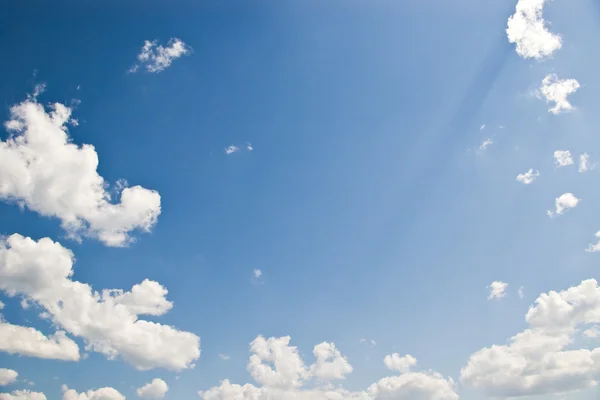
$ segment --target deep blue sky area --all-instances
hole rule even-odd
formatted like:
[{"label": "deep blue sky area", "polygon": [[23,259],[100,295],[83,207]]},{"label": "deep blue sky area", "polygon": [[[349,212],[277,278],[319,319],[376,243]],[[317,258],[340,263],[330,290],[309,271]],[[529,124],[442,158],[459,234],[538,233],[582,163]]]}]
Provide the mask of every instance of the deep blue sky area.
[{"label": "deep blue sky area", "polygon": [[[313,345],[333,341],[354,368],[342,383],[347,390],[360,391],[390,373],[382,361],[387,354],[414,355],[418,371],[435,371],[452,378],[461,400],[487,399],[491,392],[461,381],[461,371],[471,355],[485,347],[502,344],[528,326],[524,316],[541,292],[565,290],[597,275],[599,254],[584,251],[600,228],[598,172],[577,173],[577,165],[557,169],[552,153],[559,149],[570,149],[575,161],[586,151],[592,162],[600,161],[599,119],[600,63],[600,7],[594,0],[550,1],[543,7],[548,29],[562,36],[562,47],[545,60],[520,58],[506,34],[507,20],[515,11],[516,0],[406,1],[6,1],[0,6],[0,118],[10,120],[10,107],[25,100],[37,84],[47,84],[39,104],[62,103],[71,107],[79,125],[67,128],[73,144],[92,144],[99,157],[98,173],[112,186],[120,179],[161,193],[161,214],[150,232],[134,232],[135,241],[127,247],[110,247],[93,238],[69,239],[58,218],[45,216],[7,200],[0,203],[0,235],[20,234],[37,240],[48,236],[74,252],[74,279],[98,289],[127,289],[147,278],[166,287],[174,308],[164,315],[143,317],[201,337],[201,355],[194,368],[174,372],[161,368],[141,372],[117,356],[113,361],[95,350],[78,362],[57,361],[0,352],[0,367],[18,370],[20,379],[0,392],[28,388],[59,400],[63,383],[79,392],[110,386],[129,398],[136,398],[136,389],[158,377],[168,382],[167,399],[197,398],[196,392],[216,386],[225,378],[239,384],[254,382],[247,367],[250,342],[259,334],[269,338],[289,335],[308,366],[313,362]],[[181,39],[191,50],[162,71],[129,73],[146,39],[166,45],[172,37]],[[556,72],[560,79],[575,78],[582,86],[568,98],[575,108],[555,116],[535,93],[545,76]],[[44,306],[25,308],[6,290],[0,292],[4,320],[50,334],[61,326],[38,317]],[[566,191],[581,199],[577,207],[551,219],[545,214]],[[505,297],[488,300],[492,281],[508,282]],[[514,178],[532,168],[541,172],[535,182],[524,186]],[[567,399],[596,399],[597,389],[568,394]],[[573,341],[570,347],[594,349],[593,343]],[[70,334],[84,352],[86,338]],[[241,151],[226,155],[225,147],[239,146]],[[485,149],[479,147],[489,137],[494,143]],[[24,388],[22,378],[36,383]],[[600,365],[592,375],[600,379]]]}]

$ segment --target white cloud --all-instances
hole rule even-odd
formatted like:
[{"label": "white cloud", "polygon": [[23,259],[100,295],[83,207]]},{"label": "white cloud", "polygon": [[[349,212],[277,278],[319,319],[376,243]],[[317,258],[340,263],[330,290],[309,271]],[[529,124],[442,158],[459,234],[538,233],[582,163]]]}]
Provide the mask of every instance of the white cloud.
[{"label": "white cloud", "polygon": [[506,32],[510,43],[515,43],[517,53],[523,58],[532,58],[540,60],[549,57],[562,46],[562,41],[560,36],[552,33],[546,28],[545,20],[543,18],[543,6],[547,0],[519,0],[516,6],[515,14],[509,17]]},{"label": "white cloud", "polygon": [[486,124],[482,124],[480,127],[480,131],[484,130],[486,128]]},{"label": "white cloud", "polygon": [[[38,392],[33,392],[26,390],[17,390],[10,393],[0,393],[0,400],[46,400],[46,396],[42,393]],[[85,400],[83,399],[77,399],[80,400]]]},{"label": "white cloud", "polygon": [[225,149],[225,154],[229,155],[239,151],[239,147],[238,147],[234,145],[231,145],[226,148]]},{"label": "white cloud", "polygon": [[484,151],[490,146],[494,143],[492,139],[490,138],[488,138],[484,140],[479,147],[480,152],[481,151]]},{"label": "white cloud", "polygon": [[539,178],[540,174],[538,170],[534,171],[533,169],[529,169],[527,172],[519,174],[515,179],[519,182],[527,185],[533,183],[538,176]]},{"label": "white cloud", "polygon": [[139,63],[132,67],[129,72],[137,72],[140,67],[145,67],[148,72],[157,73],[162,71],[171,65],[174,60],[184,55],[189,54],[191,50],[190,47],[178,38],[171,38],[165,48],[155,40],[151,41],[146,40],[140,52],[137,57]]},{"label": "white cloud", "polygon": [[500,281],[493,281],[488,287],[489,290],[490,288],[490,294],[488,297],[489,300],[496,299],[500,299],[506,296],[506,289],[508,286],[508,284],[504,282]]},{"label": "white cloud", "polygon": [[518,290],[518,294],[520,299],[523,299],[524,297],[524,288],[522,285]]},{"label": "white cloud", "polygon": [[46,310],[42,316],[51,320],[53,324],[73,335],[85,339],[86,350],[99,352],[111,359],[120,357],[141,371],[159,367],[175,370],[189,368],[200,355],[199,338],[192,333],[180,331],[170,326],[139,319],[141,314],[162,315],[173,306],[166,299],[167,290],[156,282],[145,280],[127,292],[115,289],[96,292],[87,284],[72,280],[74,258],[72,252],[47,237],[36,241],[14,233],[0,242],[0,288],[10,296],[22,295]]},{"label": "white cloud", "polygon": [[553,107],[548,111],[556,115],[566,111],[574,110],[574,106],[568,101],[568,96],[577,91],[581,87],[577,80],[573,79],[566,79],[562,80],[558,78],[556,74],[548,74],[543,80],[539,91],[538,96],[545,99],[547,103],[554,103]]},{"label": "white cloud", "polygon": [[401,373],[405,373],[409,372],[411,368],[417,364],[417,359],[410,355],[401,356],[397,353],[393,353],[393,354],[385,356],[384,360],[384,364],[388,369],[398,371]]},{"label": "white cloud", "polygon": [[218,355],[220,359],[227,361],[230,360],[230,356],[226,354],[221,353]]},{"label": "white cloud", "polygon": [[377,343],[375,340],[371,339],[370,340],[365,338],[362,338],[358,341],[362,344],[369,344],[374,347],[375,345],[376,347]]},{"label": "white cloud", "polygon": [[552,211],[548,211],[548,215],[552,217],[556,214],[556,215],[560,215],[564,213],[567,209],[575,208],[581,200],[573,195],[572,193],[565,193],[555,199],[555,205],[556,209],[554,213]]},{"label": "white cloud", "polygon": [[0,386],[5,386],[15,382],[18,376],[18,373],[12,369],[0,368]]},{"label": "white cloud", "polygon": [[345,375],[351,373],[353,369],[346,359],[336,347],[334,343],[321,342],[323,343],[314,346],[313,353],[317,362],[311,366],[311,375],[320,379],[329,381],[334,380],[341,380],[345,379]]},{"label": "white cloud", "polygon": [[137,389],[136,393],[140,397],[146,399],[155,400],[164,398],[165,395],[168,390],[168,386],[165,381],[159,378],[155,378],[149,383]]},{"label": "white cloud", "polygon": [[262,276],[262,271],[259,269],[254,269],[253,272],[254,277],[258,279],[259,278]]},{"label": "white cloud", "polygon": [[[78,361],[80,358],[79,347],[73,340],[66,336],[65,332],[59,331],[47,337],[41,332],[33,328],[15,325],[6,322],[0,319],[0,351],[12,354],[17,354],[23,356],[70,361]],[[0,272],[0,277],[4,275]],[[0,283],[0,287],[4,286]]]},{"label": "white cloud", "polygon": [[578,170],[580,173],[584,173],[590,170],[594,169],[595,165],[590,165],[589,159],[589,155],[588,153],[584,153],[580,155],[579,160],[579,168]]},{"label": "white cloud", "polygon": [[161,198],[157,192],[137,186],[125,188],[120,192],[118,202],[112,202],[111,196],[106,190],[107,184],[97,172],[98,155],[92,145],[78,146],[71,142],[65,124],[69,121],[72,110],[59,102],[50,105],[49,112],[30,95],[28,99],[10,109],[11,118],[5,124],[6,129],[13,135],[5,141],[0,141],[0,200],[14,202],[46,216],[59,218],[64,229],[74,238],[79,239],[80,235],[95,237],[110,246],[125,246],[132,240],[130,233],[137,228],[147,232],[154,226],[161,211]]},{"label": "white cloud", "polygon": [[599,241],[595,244],[590,244],[586,250],[588,252],[600,252],[600,231],[599,231],[595,233],[595,237],[599,239]]},{"label": "white cloud", "polygon": [[[205,400],[246,400],[269,399],[298,400],[441,400],[457,400],[458,396],[454,390],[454,383],[451,378],[445,378],[434,372],[409,372],[394,376],[384,378],[368,387],[365,391],[353,392],[340,387],[336,388],[330,385],[321,386],[317,385],[312,388],[303,387],[312,377],[338,379],[348,372],[351,367],[346,360],[343,364],[348,366],[331,368],[337,373],[327,372],[320,377],[313,375],[318,370],[319,356],[316,363],[307,369],[296,348],[289,345],[290,337],[264,339],[259,335],[251,345],[251,350],[254,354],[250,358],[248,369],[260,386],[249,384],[242,385],[232,384],[227,378],[218,386],[198,393]],[[344,357],[333,351],[334,347],[328,343],[315,346],[315,356],[323,349],[328,360]]]},{"label": "white cloud", "polygon": [[586,338],[594,339],[600,337],[600,330],[598,326],[595,326],[585,330],[583,332],[583,336],[588,337]]},{"label": "white cloud", "polygon": [[492,397],[514,397],[557,394],[576,391],[595,386],[599,383],[600,373],[600,348],[589,349],[573,346],[575,336],[580,328],[598,324],[600,320],[600,288],[595,280],[585,280],[579,285],[560,292],[551,291],[540,295],[526,315],[527,329],[511,338],[507,345],[496,345],[479,350],[470,357],[467,364],[461,371],[461,380],[465,386],[482,390]]},{"label": "white cloud", "polygon": [[570,151],[566,150],[556,150],[554,153],[555,162],[558,168],[559,167],[563,167],[567,166],[572,165],[574,164]]},{"label": "white cloud", "polygon": [[106,387],[95,390],[90,390],[86,392],[78,393],[74,390],[69,388],[64,384],[62,388],[63,392],[63,400],[124,400],[127,398],[113,388],[110,387]]},{"label": "white cloud", "polygon": [[247,143],[246,148],[248,151],[252,151],[253,149],[253,147],[251,143]]}]

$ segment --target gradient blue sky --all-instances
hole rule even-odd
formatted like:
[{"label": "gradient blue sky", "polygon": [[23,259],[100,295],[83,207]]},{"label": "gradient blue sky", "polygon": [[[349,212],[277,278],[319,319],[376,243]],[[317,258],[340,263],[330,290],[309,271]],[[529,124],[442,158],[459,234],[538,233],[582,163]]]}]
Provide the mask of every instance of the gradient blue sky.
[{"label": "gradient blue sky", "polygon": [[[157,376],[169,383],[168,399],[192,398],[225,378],[241,384],[251,381],[246,368],[249,344],[259,333],[268,337],[290,335],[309,364],[313,344],[333,341],[355,368],[343,386],[360,391],[388,373],[381,359],[392,352],[415,355],[419,366],[455,378],[461,399],[484,399],[482,392],[462,387],[458,378],[470,355],[488,345],[501,344],[526,327],[525,312],[541,292],[566,289],[597,275],[599,254],[584,251],[599,229],[597,171],[579,175],[576,167],[556,169],[552,153],[561,147],[600,161],[600,96],[600,5],[593,0],[553,1],[544,8],[544,16],[564,39],[563,47],[544,62],[520,58],[504,33],[517,1],[330,1],[233,1],[113,2],[5,2],[0,8],[0,93],[2,122],[9,118],[9,107],[23,100],[39,82],[48,84],[39,102],[82,100],[73,112],[81,125],[68,130],[75,144],[93,143],[100,158],[98,173],[111,183],[121,178],[161,193],[162,212],[152,232],[135,234],[137,241],[127,248],[110,248],[95,240],[68,240],[58,221],[7,203],[0,204],[1,233],[53,238],[75,252],[75,279],[101,288],[128,288],[148,277],[167,287],[175,308],[157,320],[200,335],[202,354],[195,369],[178,372],[158,370],[140,372],[119,360],[110,361],[96,352],[76,364],[0,353],[0,367],[15,369],[50,399],[60,398],[61,383],[81,391],[110,385],[132,399],[136,389]],[[127,74],[145,39],[166,42],[176,36],[194,49],[162,72]],[[556,116],[548,112],[548,104],[532,95],[548,72],[575,79],[583,86],[569,98],[577,110]],[[17,299],[0,294],[5,320],[51,332],[50,324],[38,318],[39,309],[22,310]],[[545,214],[564,191],[583,199],[578,207],[553,220]],[[489,302],[487,285],[497,280],[509,283],[505,299]],[[520,185],[514,178],[532,167],[542,173],[533,185]],[[253,150],[226,155],[223,149],[232,144],[241,146],[252,142]],[[599,394],[593,389],[567,398],[592,399]],[[476,150],[487,137],[495,142],[484,151]],[[362,345],[360,338],[374,339],[377,346]],[[261,279],[253,279],[254,268],[262,270]],[[228,361],[220,360],[219,353],[231,355]],[[18,382],[5,391],[23,388]],[[516,292],[523,285],[524,299]]]}]

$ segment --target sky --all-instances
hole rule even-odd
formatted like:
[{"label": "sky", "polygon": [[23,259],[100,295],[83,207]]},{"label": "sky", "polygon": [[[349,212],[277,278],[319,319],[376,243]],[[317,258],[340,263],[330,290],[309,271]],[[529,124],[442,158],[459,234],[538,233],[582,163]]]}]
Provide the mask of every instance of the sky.
[{"label": "sky", "polygon": [[33,0],[29,2],[4,2],[0,7],[0,101],[0,400],[119,400],[126,399],[282,400],[362,400],[597,399],[600,393],[600,289],[596,280],[600,249],[600,190],[594,185],[600,172],[600,97],[600,5],[593,0],[403,1],[171,1],[86,2]]}]

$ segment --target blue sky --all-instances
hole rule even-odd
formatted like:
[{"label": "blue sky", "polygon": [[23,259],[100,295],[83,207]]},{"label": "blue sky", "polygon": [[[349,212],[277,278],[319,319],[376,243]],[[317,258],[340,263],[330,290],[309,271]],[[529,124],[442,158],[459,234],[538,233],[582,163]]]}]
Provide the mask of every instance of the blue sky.
[{"label": "blue sky", "polygon": [[[19,120],[10,109],[23,103],[24,130],[2,129],[3,145],[28,130],[46,138],[65,128],[73,145],[94,145],[99,167],[62,163],[71,154],[45,144],[35,149],[44,166],[35,172],[19,172],[6,147],[0,148],[0,216],[4,238],[0,258],[0,300],[5,324],[33,328],[48,336],[61,329],[79,348],[79,361],[59,361],[0,347],[0,367],[17,371],[19,377],[0,389],[0,399],[41,399],[19,389],[43,393],[48,399],[111,400],[152,396],[135,390],[159,377],[169,389],[153,398],[198,398],[197,391],[214,390],[204,398],[230,400],[220,381],[251,385],[260,396],[238,398],[341,399],[430,399],[545,398],[563,392],[568,399],[596,399],[597,389],[585,389],[600,380],[600,356],[593,328],[600,323],[600,288],[581,282],[597,276],[598,252],[586,251],[600,227],[595,206],[600,200],[595,184],[598,170],[578,171],[580,154],[589,153],[589,166],[600,161],[599,120],[600,6],[591,0],[565,1],[520,0],[520,7],[542,6],[548,37],[521,37],[531,53],[518,53],[505,32],[518,0],[435,2],[412,1],[247,2],[111,2],[95,5],[72,2],[15,3],[2,5],[0,45],[6,56],[0,66],[2,122]],[[133,300],[163,310],[150,315],[132,314],[135,307],[125,302],[108,310],[108,319],[121,327],[119,310],[200,338],[201,355],[195,359],[193,337],[169,342],[131,357],[116,329],[75,323],[67,313],[67,294],[22,288],[21,283],[60,263],[42,251],[63,252],[70,248],[74,256],[73,275],[49,280],[44,290],[79,281],[98,291],[115,288],[126,291],[147,279],[168,290],[167,296],[145,293]],[[88,204],[73,187],[89,178],[82,170],[102,176],[113,199],[102,207]],[[507,346],[510,338],[524,331],[537,335],[531,343],[564,343],[531,355],[514,348],[494,358],[484,351],[492,345]],[[543,94],[543,79],[553,73],[559,81],[545,93],[559,93],[567,79],[575,79],[580,87],[565,97],[574,108],[553,113]],[[271,350],[280,384],[274,385],[249,364],[249,344]],[[71,109],[71,115],[57,129],[37,123],[56,101]],[[31,238],[32,267],[11,257],[19,250],[5,239],[14,234]],[[152,56],[172,47],[178,38],[186,49],[161,66],[155,58],[138,59],[147,40]],[[583,356],[552,376],[553,362],[563,349],[589,349]],[[336,343],[329,364],[316,364],[312,347],[322,342]],[[569,192],[580,201],[560,215],[548,216],[558,197]],[[114,207],[138,184],[138,201],[125,211]],[[553,153],[568,149],[574,164],[559,167]],[[390,377],[391,391],[367,389],[384,377]],[[489,299],[492,281],[509,284],[496,298]],[[289,335],[306,366],[297,367],[297,356],[281,338]],[[526,185],[515,178],[531,169],[540,175]],[[570,289],[551,302],[539,294]],[[330,398],[328,380],[346,389]],[[58,243],[51,249],[35,244],[44,237]],[[525,362],[534,372],[507,368]],[[408,353],[417,359],[417,365],[405,368]],[[66,222],[73,214],[83,226],[74,227]],[[169,344],[186,342],[179,355]],[[338,369],[345,379],[331,379],[331,371]],[[553,35],[560,35],[560,48],[552,46]],[[117,393],[87,392],[110,387]],[[61,390],[63,383],[83,396]],[[535,48],[550,49],[547,54],[535,54]],[[152,368],[139,370],[143,358]],[[232,144],[240,150],[225,154]],[[118,180],[127,180],[125,193]]]}]

